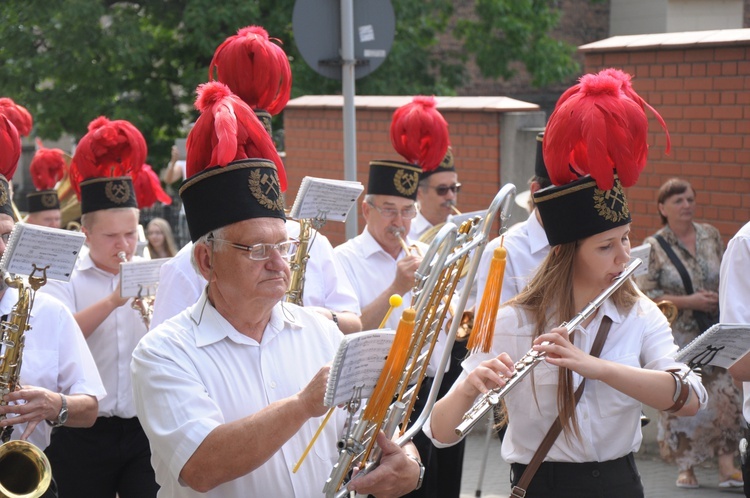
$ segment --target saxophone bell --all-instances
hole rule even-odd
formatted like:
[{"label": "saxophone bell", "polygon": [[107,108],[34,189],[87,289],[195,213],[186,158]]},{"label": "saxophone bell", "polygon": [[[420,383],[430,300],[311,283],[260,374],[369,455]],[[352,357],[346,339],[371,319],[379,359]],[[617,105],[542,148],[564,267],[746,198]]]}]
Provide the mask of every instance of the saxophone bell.
[{"label": "saxophone bell", "polygon": [[[3,279],[7,285],[18,289],[18,300],[11,310],[7,319],[0,322],[1,341],[6,350],[0,358],[0,405],[6,405],[1,396],[16,390],[20,382],[20,372],[22,363],[25,334],[30,328],[29,320],[36,290],[46,283],[46,268],[40,269],[34,264],[34,269],[28,279],[28,284],[18,275],[12,278],[6,274]],[[51,481],[51,471],[49,461],[42,451],[32,444],[25,441],[10,441],[14,426],[10,425],[0,430],[0,472],[0,496],[11,498],[37,498],[45,493]],[[42,278],[33,276],[39,270],[43,272]],[[6,415],[0,415],[0,420],[6,419]]]},{"label": "saxophone bell", "polygon": [[41,449],[26,441],[14,440],[0,445],[0,496],[10,498],[37,498],[42,496],[50,485],[52,473],[49,461]]}]

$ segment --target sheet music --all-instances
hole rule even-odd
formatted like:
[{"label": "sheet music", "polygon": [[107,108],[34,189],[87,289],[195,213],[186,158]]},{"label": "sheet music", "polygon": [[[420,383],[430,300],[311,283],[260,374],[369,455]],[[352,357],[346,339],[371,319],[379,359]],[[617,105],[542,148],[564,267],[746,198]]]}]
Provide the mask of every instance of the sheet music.
[{"label": "sheet music", "polygon": [[632,277],[636,277],[648,273],[649,263],[651,248],[650,244],[646,243],[635,247],[631,249],[630,255],[631,259],[630,258],[631,263],[636,257],[640,259],[644,262],[633,272]]},{"label": "sheet music", "polygon": [[678,352],[675,357],[676,360],[686,363],[691,366],[712,365],[724,368],[728,368],[750,351],[750,324],[732,324],[720,323],[711,327]]},{"label": "sheet music", "polygon": [[362,385],[361,398],[368,398],[372,393],[382,370],[395,335],[395,329],[378,329],[350,334],[344,337],[332,365],[325,396],[325,405],[329,407],[343,404],[349,401],[355,388]]},{"label": "sheet music", "polygon": [[[85,240],[85,235],[82,233],[18,222],[13,229],[0,265],[2,269],[10,273],[25,276],[30,276],[34,269],[34,264],[40,270],[46,266],[46,278],[68,282]],[[41,271],[37,271],[36,277],[42,276]]]},{"label": "sheet music", "polygon": [[161,259],[132,261],[120,264],[120,282],[121,286],[120,293],[121,297],[138,297],[140,292],[140,297],[155,295],[159,280],[160,267],[171,258],[159,258]]},{"label": "sheet music", "polygon": [[348,215],[364,188],[360,182],[310,177],[305,177],[302,181],[297,197],[290,212],[290,217],[297,220],[317,218],[336,221],[345,221]]}]

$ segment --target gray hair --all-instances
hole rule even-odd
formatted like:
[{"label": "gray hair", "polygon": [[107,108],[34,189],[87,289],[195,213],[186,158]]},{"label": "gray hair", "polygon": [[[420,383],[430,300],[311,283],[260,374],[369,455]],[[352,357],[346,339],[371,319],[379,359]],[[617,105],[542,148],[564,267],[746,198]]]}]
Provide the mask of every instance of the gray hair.
[{"label": "gray hair", "polygon": [[191,263],[196,272],[200,273],[198,265],[195,256],[195,250],[198,245],[212,246],[212,250],[218,253],[225,244],[221,242],[213,239],[224,239],[227,227],[221,227],[201,236],[194,244],[191,253]]}]

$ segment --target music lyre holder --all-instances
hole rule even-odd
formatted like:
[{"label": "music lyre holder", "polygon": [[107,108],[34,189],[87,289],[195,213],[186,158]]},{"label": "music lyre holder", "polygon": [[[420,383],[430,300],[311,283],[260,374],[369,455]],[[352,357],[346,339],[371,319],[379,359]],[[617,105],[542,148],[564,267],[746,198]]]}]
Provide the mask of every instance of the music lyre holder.
[{"label": "music lyre holder", "polygon": [[689,369],[682,375],[683,381],[692,370],[699,374],[701,367],[710,365],[718,353],[726,347],[724,346],[715,347],[708,344],[705,349],[694,356],[686,362]]}]

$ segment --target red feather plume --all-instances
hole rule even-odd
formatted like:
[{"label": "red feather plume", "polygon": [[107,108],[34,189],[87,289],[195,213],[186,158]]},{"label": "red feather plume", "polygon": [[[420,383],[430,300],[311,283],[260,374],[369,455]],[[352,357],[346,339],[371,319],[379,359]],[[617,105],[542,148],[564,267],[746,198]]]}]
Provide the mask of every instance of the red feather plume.
[{"label": "red feather plume", "polygon": [[33,124],[33,120],[31,115],[28,110],[24,107],[15,103],[12,99],[5,97],[0,99],[0,114],[4,115],[13,123],[21,137],[30,135]]},{"label": "red feather plume", "polygon": [[558,101],[546,127],[543,145],[544,160],[553,185],[564,185],[588,174],[592,176],[600,189],[609,190],[614,186],[614,176],[616,172],[623,186],[628,187],[635,184],[646,163],[648,149],[647,140],[648,121],[643,106],[627,96],[620,78],[603,72],[583,76],[578,84],[565,92]]},{"label": "red feather plume", "polygon": [[8,118],[0,114],[0,152],[0,173],[10,182],[17,168],[21,152],[21,140],[18,132],[16,128]]},{"label": "red feather plume", "polygon": [[101,115],[88,125],[88,133],[78,142],[71,166],[71,183],[75,182],[74,187],[79,194],[79,188],[75,184],[87,179],[99,177],[113,177],[133,175],[138,174],[145,161],[147,153],[147,147],[144,137],[136,127],[126,120],[116,120],[112,121]]},{"label": "red feather plume", "polygon": [[225,166],[234,161],[250,158],[261,158],[273,161],[276,165],[282,192],[286,190],[287,182],[284,166],[271,138],[256,115],[244,101],[232,93],[224,83],[210,82],[198,86],[195,107],[202,113],[189,133],[187,141],[187,157],[186,170],[187,176],[191,177],[205,169],[214,166]]},{"label": "red feather plume", "polygon": [[140,208],[147,208],[153,206],[158,200],[166,205],[171,204],[172,198],[165,192],[161,186],[161,181],[150,165],[144,163],[139,173],[132,176],[137,203]]},{"label": "red feather plume", "polygon": [[390,128],[390,135],[392,144],[395,150],[410,163],[418,165],[426,172],[436,169],[447,153],[449,142],[448,124],[436,108],[435,97],[415,96],[411,102],[397,109],[394,113]]},{"label": "red feather plume", "polygon": [[30,172],[33,184],[37,190],[44,190],[53,189],[58,182],[62,179],[65,173],[66,165],[66,155],[61,149],[55,148],[44,148],[41,141],[37,139],[37,150],[30,164]]},{"label": "red feather plume", "polygon": [[216,50],[209,67],[209,80],[214,81],[214,68],[217,80],[225,84],[252,108],[265,110],[272,115],[278,114],[286,105],[290,97],[292,75],[289,60],[281,47],[271,41],[281,42],[277,39],[271,39],[265,29],[259,26],[248,26],[240,29],[237,34],[226,39]]}]

